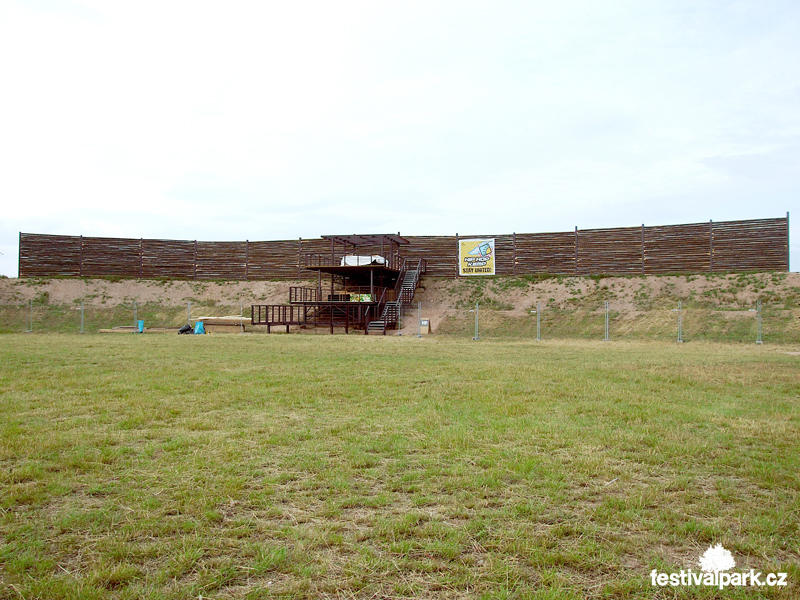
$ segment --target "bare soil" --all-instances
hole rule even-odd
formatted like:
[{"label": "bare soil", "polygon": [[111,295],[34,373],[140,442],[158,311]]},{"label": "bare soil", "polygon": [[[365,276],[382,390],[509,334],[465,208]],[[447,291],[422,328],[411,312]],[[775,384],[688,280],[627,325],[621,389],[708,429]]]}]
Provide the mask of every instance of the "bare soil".
[{"label": "bare soil", "polygon": [[[748,307],[754,307],[758,299],[784,301],[800,297],[800,273],[762,273],[752,274],[628,277],[554,277],[541,280],[530,278],[439,279],[423,278],[414,300],[422,304],[422,317],[430,319],[434,332],[446,316],[465,314],[477,299],[481,304],[481,310],[492,309],[513,317],[523,317],[536,308],[536,303],[552,308],[580,308],[601,312],[607,299],[621,318],[635,318],[640,312],[659,304],[692,301],[727,309],[726,316],[732,319],[746,318]],[[274,304],[288,303],[289,286],[314,285],[307,281],[271,281],[229,282],[83,279],[8,279],[0,279],[0,305],[21,305],[33,300],[40,303],[75,304],[83,301],[89,306],[113,306],[132,303],[153,303],[168,307],[184,305],[190,301],[207,309],[208,314],[216,314],[227,309],[255,303]],[[409,318],[399,333],[407,335],[416,333],[416,318]]]}]

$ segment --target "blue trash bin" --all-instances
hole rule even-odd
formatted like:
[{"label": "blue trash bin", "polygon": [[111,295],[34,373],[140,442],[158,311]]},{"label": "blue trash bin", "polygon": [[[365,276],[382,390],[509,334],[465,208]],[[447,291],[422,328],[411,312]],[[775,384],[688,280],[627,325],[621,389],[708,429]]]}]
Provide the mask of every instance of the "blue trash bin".
[{"label": "blue trash bin", "polygon": [[138,320],[138,333],[143,333],[144,327],[144,320]]}]

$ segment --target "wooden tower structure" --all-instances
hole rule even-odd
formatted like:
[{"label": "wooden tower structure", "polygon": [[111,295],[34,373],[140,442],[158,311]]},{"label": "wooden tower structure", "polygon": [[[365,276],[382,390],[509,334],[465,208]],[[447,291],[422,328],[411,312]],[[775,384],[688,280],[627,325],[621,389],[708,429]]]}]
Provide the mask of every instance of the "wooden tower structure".
[{"label": "wooden tower structure", "polygon": [[352,329],[385,334],[387,330],[396,328],[403,308],[411,304],[419,279],[426,269],[425,259],[410,259],[402,257],[401,248],[410,243],[398,234],[326,235],[322,239],[330,239],[331,253],[305,254],[305,268],[319,273],[316,287],[290,287],[289,304],[273,305],[251,305],[252,325],[266,325],[269,332],[273,326],[285,326],[288,334],[290,325],[305,327],[328,327],[333,334],[335,327],[344,327],[346,334]]}]

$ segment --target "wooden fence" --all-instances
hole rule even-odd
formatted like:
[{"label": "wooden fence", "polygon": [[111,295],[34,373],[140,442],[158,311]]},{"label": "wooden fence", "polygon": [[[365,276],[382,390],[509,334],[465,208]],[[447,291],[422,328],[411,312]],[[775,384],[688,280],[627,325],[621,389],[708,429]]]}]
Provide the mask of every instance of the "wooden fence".
[{"label": "wooden fence", "polygon": [[[785,218],[680,225],[584,230],[560,233],[534,233],[502,235],[438,236],[404,236],[411,243],[401,249],[402,256],[427,259],[429,276],[451,277],[457,275],[458,238],[494,238],[496,273],[502,275],[546,273],[574,275],[616,274],[621,275],[761,271],[787,271],[789,267],[789,213]],[[322,238],[275,241],[213,242],[68,236],[19,233],[19,277],[93,277],[116,276],[121,277],[214,280],[246,280],[305,279],[316,277],[316,273],[305,269],[305,255],[331,252],[331,242]],[[364,249],[365,254],[378,249]]]}]

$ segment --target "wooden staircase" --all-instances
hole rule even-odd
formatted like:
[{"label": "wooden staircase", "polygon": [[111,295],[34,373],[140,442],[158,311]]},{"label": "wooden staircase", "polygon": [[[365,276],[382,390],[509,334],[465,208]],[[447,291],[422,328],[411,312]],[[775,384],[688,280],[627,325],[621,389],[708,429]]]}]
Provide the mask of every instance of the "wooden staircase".
[{"label": "wooden staircase", "polygon": [[401,315],[405,308],[411,306],[419,280],[425,269],[425,259],[406,259],[395,289],[396,300],[385,303],[380,319],[369,321],[365,334],[376,333],[381,333],[385,335],[387,329],[396,329]]},{"label": "wooden staircase", "polygon": [[375,333],[380,333],[385,335],[387,329],[396,327],[399,320],[400,304],[398,301],[390,301],[385,304],[381,318],[369,322],[367,327],[366,334]]}]

